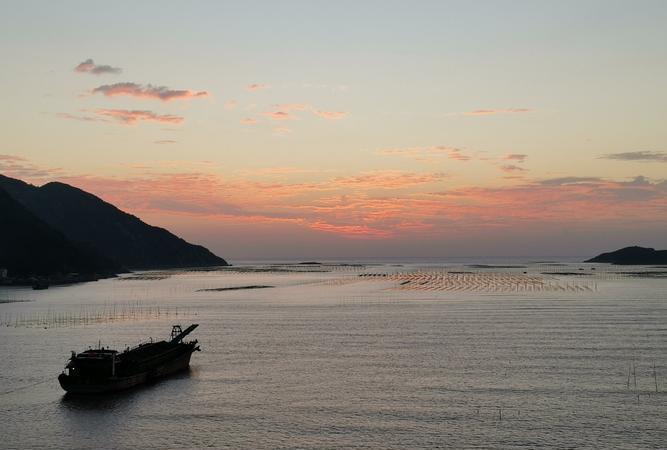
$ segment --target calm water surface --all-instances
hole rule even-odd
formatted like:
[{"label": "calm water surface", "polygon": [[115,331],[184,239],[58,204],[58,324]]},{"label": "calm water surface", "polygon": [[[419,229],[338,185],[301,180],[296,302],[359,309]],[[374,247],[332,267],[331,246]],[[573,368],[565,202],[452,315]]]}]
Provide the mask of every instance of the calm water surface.
[{"label": "calm water surface", "polygon": [[[152,449],[240,448],[667,448],[667,279],[601,278],[586,292],[432,292],[392,290],[392,283],[380,280],[358,281],[361,268],[341,267],[330,273],[259,273],[203,272],[175,273],[164,279],[108,280],[41,291],[22,289],[0,290],[0,300],[32,300],[19,303],[0,303],[0,431],[2,448]],[[56,379],[71,351],[101,344],[123,349],[149,337],[166,339],[173,323],[200,323],[193,336],[201,341],[202,353],[194,353],[190,371],[119,395],[83,398],[65,396]],[[259,284],[277,286],[270,289],[198,293],[202,289]],[[372,271],[408,270],[389,266],[375,266]]]}]

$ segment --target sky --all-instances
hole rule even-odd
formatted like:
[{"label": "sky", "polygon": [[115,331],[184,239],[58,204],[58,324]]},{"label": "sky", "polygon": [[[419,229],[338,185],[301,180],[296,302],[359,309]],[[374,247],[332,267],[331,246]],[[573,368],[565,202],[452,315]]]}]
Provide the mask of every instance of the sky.
[{"label": "sky", "polygon": [[3,106],[0,110],[0,173],[38,185],[57,180],[82,188],[154,225],[161,226],[230,260],[367,257],[552,256],[591,255],[633,244],[667,249],[667,26],[667,2],[660,1],[389,1],[179,2],[0,1],[0,82],[3,88]]}]

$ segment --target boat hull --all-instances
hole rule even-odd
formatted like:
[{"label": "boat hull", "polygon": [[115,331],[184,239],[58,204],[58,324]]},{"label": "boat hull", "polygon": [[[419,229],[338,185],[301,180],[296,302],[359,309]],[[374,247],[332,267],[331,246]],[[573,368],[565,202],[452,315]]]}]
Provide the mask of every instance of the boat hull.
[{"label": "boat hull", "polygon": [[116,377],[109,377],[101,380],[84,379],[64,374],[61,374],[58,379],[62,388],[69,393],[76,394],[94,394],[119,391],[131,388],[155,379],[157,379],[188,368],[192,351],[188,351],[172,359],[162,362],[149,370],[126,376]]}]

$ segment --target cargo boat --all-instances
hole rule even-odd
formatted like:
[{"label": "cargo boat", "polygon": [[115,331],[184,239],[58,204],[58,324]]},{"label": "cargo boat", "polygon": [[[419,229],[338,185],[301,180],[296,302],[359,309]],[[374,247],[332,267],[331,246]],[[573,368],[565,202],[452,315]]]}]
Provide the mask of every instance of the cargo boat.
[{"label": "cargo boat", "polygon": [[122,352],[102,347],[99,344],[97,349],[90,349],[78,354],[74,351],[63,372],[59,375],[58,379],[62,388],[69,393],[90,394],[117,391],[133,387],[157,378],[188,368],[192,352],[201,350],[196,339],[185,343],[182,339],[194,330],[199,324],[193,324],[184,330],[178,325],[173,325],[170,341],[145,342],[133,348],[129,348]]}]

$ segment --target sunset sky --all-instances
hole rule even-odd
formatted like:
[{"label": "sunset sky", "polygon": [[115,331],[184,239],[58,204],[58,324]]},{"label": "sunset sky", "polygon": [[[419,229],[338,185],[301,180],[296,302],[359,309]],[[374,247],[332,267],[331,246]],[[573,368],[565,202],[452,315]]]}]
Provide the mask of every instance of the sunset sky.
[{"label": "sunset sky", "polygon": [[528,256],[589,255],[634,244],[667,249],[667,5],[666,1],[428,1],[145,2],[3,1],[0,17],[0,79],[3,89],[0,173],[40,185],[55,179],[85,189],[152,224],[162,226],[229,259],[409,256]]}]

